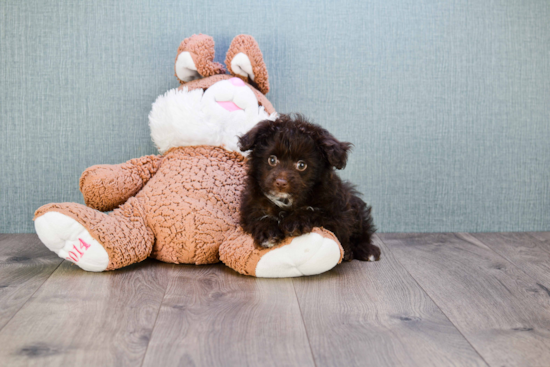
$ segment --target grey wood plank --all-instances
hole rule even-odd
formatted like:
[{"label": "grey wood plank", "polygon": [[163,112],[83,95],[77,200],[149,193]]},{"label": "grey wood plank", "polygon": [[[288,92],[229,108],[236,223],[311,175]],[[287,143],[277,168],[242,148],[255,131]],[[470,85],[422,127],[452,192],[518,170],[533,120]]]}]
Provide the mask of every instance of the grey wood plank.
[{"label": "grey wood plank", "polygon": [[550,246],[550,232],[546,231],[547,232],[529,232],[530,235],[542,242]]},{"label": "grey wood plank", "polygon": [[158,263],[151,260],[112,272],[96,273],[85,272],[65,260],[52,275],[11,320],[0,333],[0,365],[19,366],[135,366],[142,362],[168,280],[169,271],[174,265]]},{"label": "grey wood plank", "polygon": [[220,264],[208,266],[179,266],[173,269],[173,276],[170,281],[144,362],[144,366],[309,366],[314,365],[291,279],[259,279],[240,275]]},{"label": "grey wood plank", "polygon": [[316,277],[293,279],[315,360],[316,366],[483,366],[487,365],[461,334],[397,261],[389,250],[375,238],[383,253],[381,261],[374,263],[354,261],[341,264],[331,271]]},{"label": "grey wood plank", "polygon": [[5,234],[0,236],[0,331],[12,317],[19,310],[54,271],[63,260],[47,249],[34,234]]},{"label": "grey wood plank", "polygon": [[550,297],[550,241],[546,243],[536,238],[537,234],[532,235],[523,231],[522,233],[477,233],[471,234],[475,237],[505,258],[520,268],[537,281],[543,292],[547,291]]},{"label": "grey wood plank", "polygon": [[546,292],[542,292],[536,281],[474,237],[469,234],[385,234],[380,237],[390,248],[400,262],[449,318],[487,362],[492,366],[541,366],[550,364],[550,297]]}]

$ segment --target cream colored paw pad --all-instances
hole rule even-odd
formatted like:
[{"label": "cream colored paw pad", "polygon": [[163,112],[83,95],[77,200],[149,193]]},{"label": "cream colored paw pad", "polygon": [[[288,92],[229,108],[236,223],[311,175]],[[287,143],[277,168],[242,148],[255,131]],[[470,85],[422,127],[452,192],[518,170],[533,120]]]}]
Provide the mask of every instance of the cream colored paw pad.
[{"label": "cream colored paw pad", "polygon": [[317,233],[310,233],[294,238],[290,244],[272,250],[265,254],[258,262],[255,273],[256,277],[272,278],[295,277],[319,274],[328,271],[338,264],[341,254],[339,244],[330,238],[326,238]]},{"label": "cream colored paw pad", "polygon": [[72,262],[84,270],[88,271],[99,272],[103,271],[107,268],[109,261],[108,254],[101,244],[93,238],[85,228],[73,218],[57,212],[49,212],[35,219],[35,229],[40,239],[44,244],[48,248],[62,258]]}]

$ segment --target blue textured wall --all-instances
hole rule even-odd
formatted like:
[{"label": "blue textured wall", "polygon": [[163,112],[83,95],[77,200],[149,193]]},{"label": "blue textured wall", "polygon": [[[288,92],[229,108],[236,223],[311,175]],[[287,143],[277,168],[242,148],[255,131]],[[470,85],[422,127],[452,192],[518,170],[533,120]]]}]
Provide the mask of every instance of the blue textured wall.
[{"label": "blue textured wall", "polygon": [[489,231],[550,230],[550,1],[477,1],[379,0],[367,2],[329,1],[278,1],[273,3],[254,1],[59,1],[1,0],[0,5],[0,220],[0,232],[31,232],[33,210],[48,202],[83,201],[77,183],[83,169],[98,163],[117,163],[156,152],[149,136],[147,114],[156,96],[178,85],[173,75],[173,63],[180,40],[199,31],[215,37],[217,60],[223,60],[231,39],[240,32],[253,35],[261,46],[270,75],[272,91],[267,95],[279,112],[301,111],[333,131],[339,138],[353,142],[356,147],[344,176],[356,182],[374,208],[375,220],[381,231]]}]

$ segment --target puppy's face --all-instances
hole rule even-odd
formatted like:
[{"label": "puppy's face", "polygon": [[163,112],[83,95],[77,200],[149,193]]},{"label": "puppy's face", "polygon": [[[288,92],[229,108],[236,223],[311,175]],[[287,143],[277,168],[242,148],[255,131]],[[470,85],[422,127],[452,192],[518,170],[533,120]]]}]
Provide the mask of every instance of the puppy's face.
[{"label": "puppy's face", "polygon": [[273,202],[280,207],[288,207],[307,196],[312,188],[319,180],[321,170],[325,169],[323,159],[314,142],[309,136],[302,134],[291,136],[279,131],[273,137],[265,146],[258,147],[253,154],[252,163],[254,167],[255,177],[264,194]]},{"label": "puppy's face", "polygon": [[283,115],[275,121],[264,120],[248,133],[241,137],[239,142],[242,151],[253,150],[249,158],[249,174],[255,179],[264,195],[280,208],[289,208],[297,203],[305,201],[312,193],[313,189],[333,167],[344,168],[347,157],[347,152],[350,147],[350,143],[342,143],[337,140],[325,130],[318,126],[307,122],[301,115],[294,119],[289,116]]}]

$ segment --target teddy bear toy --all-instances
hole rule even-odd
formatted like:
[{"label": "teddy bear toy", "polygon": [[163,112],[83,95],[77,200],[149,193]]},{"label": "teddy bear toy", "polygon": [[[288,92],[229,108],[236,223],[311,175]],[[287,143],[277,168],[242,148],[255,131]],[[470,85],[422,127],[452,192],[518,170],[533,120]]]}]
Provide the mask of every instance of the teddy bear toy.
[{"label": "teddy bear toy", "polygon": [[161,154],[140,157],[118,165],[96,165],[85,170],[80,179],[80,188],[86,205],[75,203],[53,203],[42,206],[34,213],[35,228],[41,242],[60,257],[74,263],[84,270],[97,272],[117,269],[142,261],[149,257],[165,262],[180,264],[212,264],[220,261],[241,274],[259,277],[291,277],[324,273],[342,261],[343,250],[335,236],[324,228],[316,228],[310,233],[291,238],[271,248],[259,247],[239,226],[239,206],[244,185],[246,157],[237,148],[238,137],[248,131],[260,121],[275,118],[277,114],[265,95],[269,90],[268,75],[258,43],[249,35],[239,35],[232,41],[225,60],[229,75],[222,64],[214,62],[214,41],[210,36],[199,34],[186,39],[179,46],[175,63],[175,75],[182,85],[157,98],[149,114],[150,136]]}]

